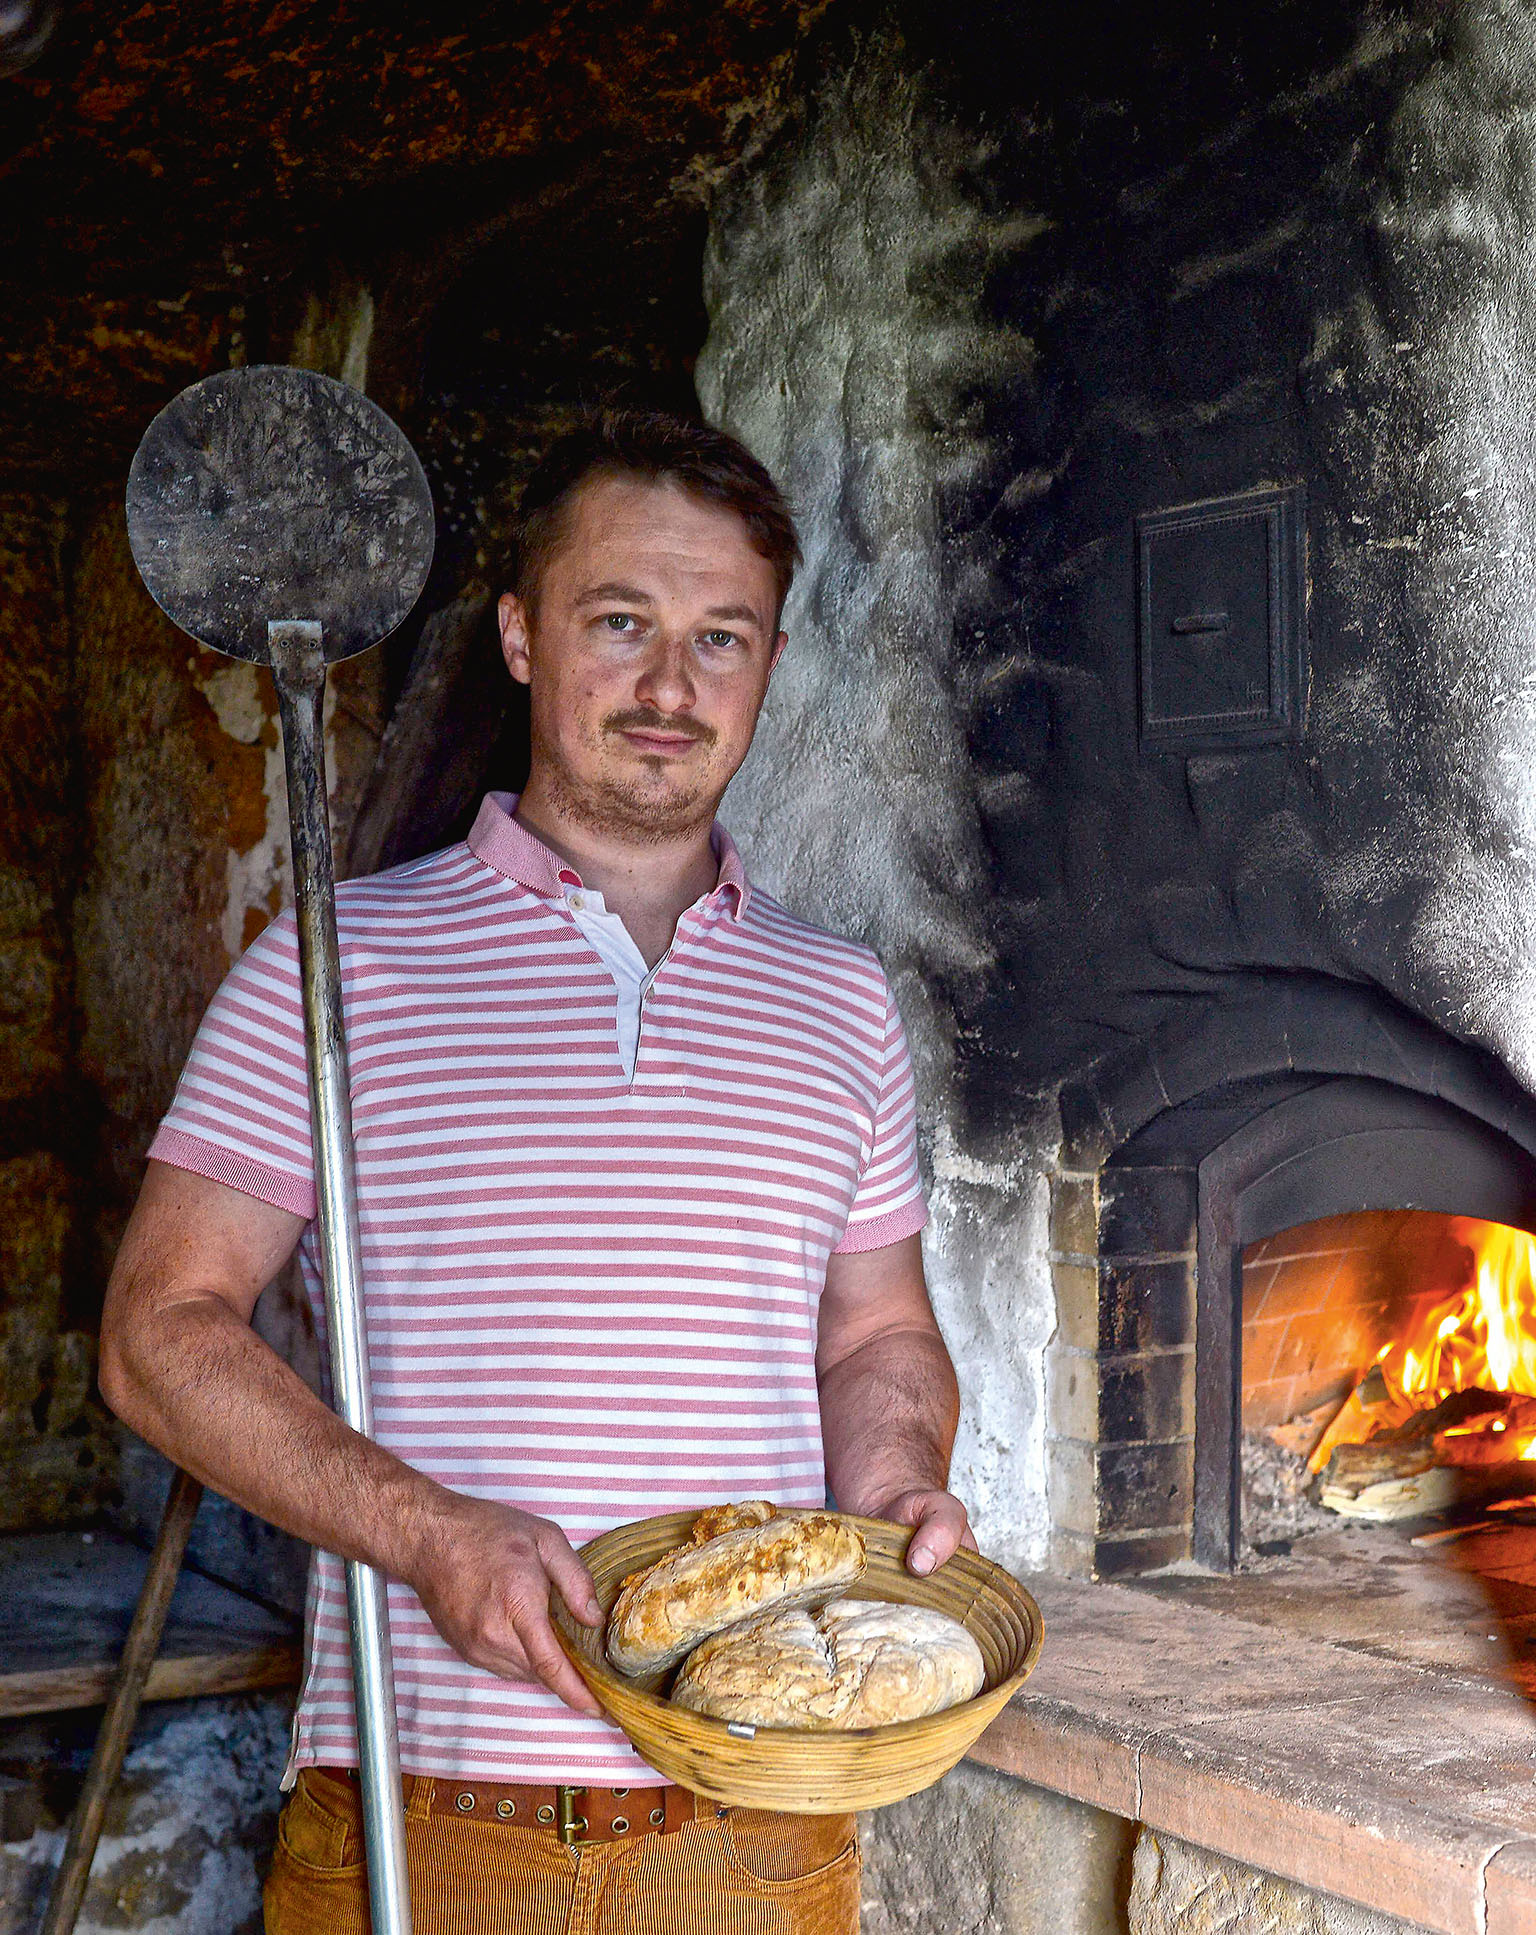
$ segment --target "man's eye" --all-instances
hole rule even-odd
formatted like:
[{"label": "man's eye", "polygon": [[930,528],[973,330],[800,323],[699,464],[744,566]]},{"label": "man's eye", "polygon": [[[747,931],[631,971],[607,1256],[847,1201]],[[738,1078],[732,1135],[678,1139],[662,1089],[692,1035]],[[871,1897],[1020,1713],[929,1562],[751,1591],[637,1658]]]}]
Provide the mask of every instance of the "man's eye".
[{"label": "man's eye", "polygon": [[715,647],[727,647],[736,643],[738,639],[734,633],[723,630],[714,630],[705,634],[706,642]]},{"label": "man's eye", "polygon": [[606,615],[603,622],[608,629],[617,633],[626,633],[634,626],[635,622],[631,615],[614,613]]}]

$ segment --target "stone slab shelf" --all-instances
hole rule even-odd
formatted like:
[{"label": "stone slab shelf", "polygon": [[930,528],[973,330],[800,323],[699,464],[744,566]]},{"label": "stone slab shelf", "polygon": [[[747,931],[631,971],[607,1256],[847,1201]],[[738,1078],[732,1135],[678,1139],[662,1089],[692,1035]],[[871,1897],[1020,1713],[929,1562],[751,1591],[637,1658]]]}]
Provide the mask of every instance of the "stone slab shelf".
[{"label": "stone slab shelf", "polygon": [[[5,1536],[0,1547],[0,1719],[92,1706],[105,1699],[148,1563],[146,1552],[112,1531]],[[146,1689],[147,1700],[177,1699],[295,1685],[300,1675],[301,1651],[292,1621],[226,1586],[185,1570],[177,1584],[161,1648]]]},{"label": "stone slab shelf", "polygon": [[[1448,1935],[1528,1935],[1536,1926],[1536,1713],[1518,1681],[1470,1670],[1455,1646],[1428,1662],[1356,1632],[1342,1644],[1286,1630],[1282,1587],[1259,1578],[1221,1583],[1249,1614],[1181,1597],[1182,1580],[1117,1587],[1041,1576],[1026,1580],[1045,1613],[1046,1643],[1035,1675],[971,1753],[978,1762],[1240,1861]],[[1506,1656],[1492,1615],[1484,1611],[1479,1636],[1489,1655]]]}]

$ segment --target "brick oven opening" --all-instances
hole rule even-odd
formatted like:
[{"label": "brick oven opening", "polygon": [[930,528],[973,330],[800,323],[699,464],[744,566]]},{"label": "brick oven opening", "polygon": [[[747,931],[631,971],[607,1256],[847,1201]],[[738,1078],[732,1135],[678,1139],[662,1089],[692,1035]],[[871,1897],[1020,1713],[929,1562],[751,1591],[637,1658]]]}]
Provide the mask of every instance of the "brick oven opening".
[{"label": "brick oven opening", "polygon": [[[1481,1368],[1448,1322],[1453,1304],[1468,1305],[1468,1335],[1490,1336],[1475,1267],[1501,1227],[1506,1251],[1536,1227],[1536,1109],[1501,1064],[1366,991],[1295,977],[1232,1003],[1190,1010],[1119,1073],[1068,1099],[1063,1166],[1053,1187],[1053,1259],[1061,1321],[1048,1364],[1054,1549],[1060,1570],[1101,1578],[1140,1576],[1183,1562],[1228,1572],[1318,1509],[1316,1473],[1305,1471],[1326,1427],[1358,1448],[1340,1447],[1332,1478],[1380,1464],[1400,1431],[1412,1442],[1389,1453],[1408,1465],[1422,1459],[1420,1412],[1441,1451],[1462,1448],[1480,1420],[1492,1450],[1536,1403],[1501,1367],[1518,1349],[1497,1325]],[[1423,1491],[1427,1510],[1476,1491],[1471,1480],[1439,1477]],[[1424,1323],[1446,1335],[1413,1341]]]},{"label": "brick oven opening", "polygon": [[[1536,1167],[1510,1130],[1456,1102],[1373,1078],[1250,1083],[1223,1108],[1198,1109],[1221,1137],[1194,1165],[1196,1264],[1194,1556],[1224,1567],[1284,1538],[1292,1519],[1409,1519],[1475,1502],[1488,1482],[1502,1496],[1530,1495],[1533,1467],[1503,1453],[1511,1429],[1524,1450],[1536,1432],[1536,1358],[1528,1315],[1532,1299],[1530,1229],[1536,1228]],[[1497,1483],[1472,1474],[1499,1465]]]},{"label": "brick oven opening", "polygon": [[[1495,1899],[1498,1851],[1530,1821],[1530,1703],[1536,1694],[1536,1464],[1536,1407],[1523,1366],[1536,1349],[1536,1106],[1501,1062],[1360,986],[1287,975],[1196,1000],[1062,1098],[1063,1142],[1051,1194],[1051,1256],[1060,1322],[1046,1357],[1054,1580],[1041,1586],[1047,1620],[1072,1651],[1034,1687],[1034,1712],[995,1746],[993,1765],[1045,1782],[1074,1754],[1068,1788],[1265,1864],[1283,1839],[1322,1878],[1321,1846],[1356,1836],[1326,1876],[1329,1888],[1437,1930],[1529,1928],[1528,1903],[1501,1920]],[[1130,1767],[1105,1772],[1106,1742],[1131,1741]],[[1481,1850],[1458,1869],[1455,1847]]]},{"label": "brick oven opening", "polygon": [[1261,1553],[1287,1550],[1295,1533],[1348,1519],[1382,1524],[1424,1520],[1412,1535],[1422,1547],[1452,1540],[1475,1526],[1517,1525],[1536,1505],[1536,1240],[1529,1232],[1486,1220],[1418,1210],[1371,1210],[1321,1218],[1246,1245],[1242,1258],[1241,1509],[1243,1546]]}]

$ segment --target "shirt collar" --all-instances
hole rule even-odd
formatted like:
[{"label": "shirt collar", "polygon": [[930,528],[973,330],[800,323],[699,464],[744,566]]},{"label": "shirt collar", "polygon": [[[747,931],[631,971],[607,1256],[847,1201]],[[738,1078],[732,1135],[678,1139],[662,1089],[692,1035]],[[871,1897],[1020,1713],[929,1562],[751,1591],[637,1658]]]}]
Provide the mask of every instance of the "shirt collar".
[{"label": "shirt collar", "polygon": [[[504,877],[545,898],[562,898],[568,886],[582,887],[581,875],[514,818],[518,795],[492,791],[485,796],[466,842],[477,858]],[[715,892],[729,891],[734,919],[742,919],[751,891],[737,846],[718,821],[711,830],[711,843],[720,863]]]}]

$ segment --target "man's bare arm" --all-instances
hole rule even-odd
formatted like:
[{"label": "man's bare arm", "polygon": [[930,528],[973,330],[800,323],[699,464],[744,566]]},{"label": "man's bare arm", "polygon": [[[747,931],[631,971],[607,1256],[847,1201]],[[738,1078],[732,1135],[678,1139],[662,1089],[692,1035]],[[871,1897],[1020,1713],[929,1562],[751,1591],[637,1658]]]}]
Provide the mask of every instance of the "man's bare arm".
[{"label": "man's bare arm", "polygon": [[954,1368],[932,1312],[923,1273],[920,1239],[915,1236],[879,1249],[831,1256],[820,1310],[817,1361],[823,1434],[830,1488],[840,1508],[915,1526],[906,1561],[913,1571],[929,1572],[949,1558],[960,1543],[975,1549],[964,1505],[947,1490],[950,1457],[960,1414]]},{"label": "man's bare arm", "polygon": [[556,1525],[533,1515],[446,1489],[347,1427],[249,1327],[259,1293],[291,1253],[304,1226],[300,1218],[188,1172],[153,1161],[114,1267],[103,1315],[100,1382],[106,1402],[140,1435],[219,1492],[315,1546],[376,1566],[416,1590],[438,1630],[463,1657],[507,1678],[541,1680],[570,1705],[589,1714],[600,1711],[559,1647],[547,1618],[550,1588],[556,1587],[576,1617],[595,1625],[598,1615],[591,1578]]}]

